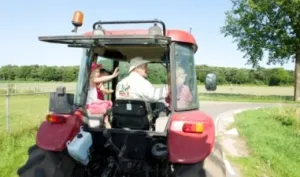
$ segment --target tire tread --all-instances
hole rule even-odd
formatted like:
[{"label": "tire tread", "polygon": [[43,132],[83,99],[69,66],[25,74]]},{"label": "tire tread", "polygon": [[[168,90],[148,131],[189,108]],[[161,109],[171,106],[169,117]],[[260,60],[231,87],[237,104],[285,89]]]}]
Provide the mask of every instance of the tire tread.
[{"label": "tire tread", "polygon": [[72,159],[62,153],[58,152],[45,151],[45,150],[40,149],[37,145],[33,145],[28,149],[28,153],[29,157],[26,163],[17,170],[17,173],[19,177],[71,177],[73,171],[76,164]]}]

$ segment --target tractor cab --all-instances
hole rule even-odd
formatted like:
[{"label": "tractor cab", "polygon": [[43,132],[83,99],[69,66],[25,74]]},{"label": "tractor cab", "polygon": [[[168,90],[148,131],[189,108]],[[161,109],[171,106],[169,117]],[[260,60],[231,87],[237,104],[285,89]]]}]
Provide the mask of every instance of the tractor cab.
[{"label": "tractor cab", "polygon": [[[179,30],[167,30],[164,22],[157,20],[147,20],[143,21],[98,21],[93,24],[93,31],[88,32],[83,35],[51,36],[39,37],[40,41],[53,43],[66,44],[70,47],[84,48],[80,66],[74,103],[78,107],[84,108],[86,104],[90,81],[91,67],[92,63],[100,63],[104,69],[113,72],[118,66],[120,71],[118,77],[105,84],[107,88],[116,91],[116,84],[128,75],[129,63],[132,58],[136,57],[140,57],[151,62],[148,64],[149,70],[148,74],[169,85],[171,91],[168,97],[155,103],[151,103],[140,100],[124,99],[120,100],[116,100],[116,94],[107,95],[105,98],[112,101],[113,105],[111,121],[113,128],[122,128],[150,130],[152,125],[152,130],[158,129],[154,125],[161,112],[165,112],[163,117],[165,125],[168,123],[167,118],[170,113],[197,110],[199,109],[199,105],[194,54],[197,50],[197,45],[195,40],[191,33]],[[154,24],[149,29],[135,30],[106,30],[104,25],[121,24],[143,24],[145,23]],[[72,22],[75,27],[73,32],[77,32],[77,28],[82,25],[83,14],[77,11]],[[167,75],[170,75],[170,83],[167,83]],[[165,130],[166,125],[161,127],[160,132]],[[170,101],[166,104],[167,99]]]}]

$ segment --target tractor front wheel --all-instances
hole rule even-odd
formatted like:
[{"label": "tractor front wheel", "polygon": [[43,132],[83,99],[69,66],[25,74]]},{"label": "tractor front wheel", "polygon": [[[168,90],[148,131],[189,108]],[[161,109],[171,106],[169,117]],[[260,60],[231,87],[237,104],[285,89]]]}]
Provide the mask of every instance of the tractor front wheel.
[{"label": "tractor front wheel", "polygon": [[21,177],[73,177],[75,173],[77,177],[82,176],[83,176],[83,170],[76,169],[76,162],[69,157],[64,154],[60,152],[55,152],[47,151],[40,149],[37,145],[33,145],[33,146],[29,148],[28,153],[29,157],[27,161],[23,166],[18,169],[17,174]]}]

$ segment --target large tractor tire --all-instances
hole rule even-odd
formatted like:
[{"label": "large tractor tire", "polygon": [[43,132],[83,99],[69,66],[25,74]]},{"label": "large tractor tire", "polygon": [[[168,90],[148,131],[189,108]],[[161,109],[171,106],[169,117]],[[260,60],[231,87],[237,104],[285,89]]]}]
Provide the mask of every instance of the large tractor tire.
[{"label": "large tractor tire", "polygon": [[21,177],[65,177],[82,176],[84,175],[77,172],[81,171],[80,172],[83,170],[76,169],[76,163],[69,157],[60,152],[55,152],[47,151],[40,149],[37,145],[33,145],[33,146],[29,148],[28,153],[29,157],[27,161],[23,166],[18,169],[17,174]]}]

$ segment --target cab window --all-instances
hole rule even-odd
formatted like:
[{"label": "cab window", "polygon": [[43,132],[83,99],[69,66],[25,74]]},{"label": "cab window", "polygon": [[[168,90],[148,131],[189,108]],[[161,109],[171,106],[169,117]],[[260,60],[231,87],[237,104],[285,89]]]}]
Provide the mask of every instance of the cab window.
[{"label": "cab window", "polygon": [[97,58],[97,63],[102,64],[104,69],[108,70],[109,71],[113,71],[113,60],[111,59],[106,58],[99,56]]},{"label": "cab window", "polygon": [[176,98],[177,96],[176,105],[176,110],[186,110],[198,108],[198,102],[196,73],[195,69],[194,60],[194,53],[191,45],[177,43],[176,45],[175,43],[175,57],[176,67],[175,71],[176,75]]},{"label": "cab window", "polygon": [[84,87],[88,84],[88,80],[85,78],[88,78],[88,70],[89,70],[88,66],[90,66],[91,58],[91,50],[87,49],[83,49],[82,57],[81,59],[81,63],[79,67],[79,74],[78,74],[76,90],[75,97],[75,104],[78,105],[84,105],[85,103],[85,97],[87,93],[87,91]]},{"label": "cab window", "polygon": [[[148,63],[148,75],[147,79],[155,86],[159,86],[159,85],[167,83],[166,82],[166,68],[160,63]],[[120,81],[124,78],[130,74],[128,72],[129,68],[129,63],[127,62],[119,62],[119,71],[118,81]]]}]

